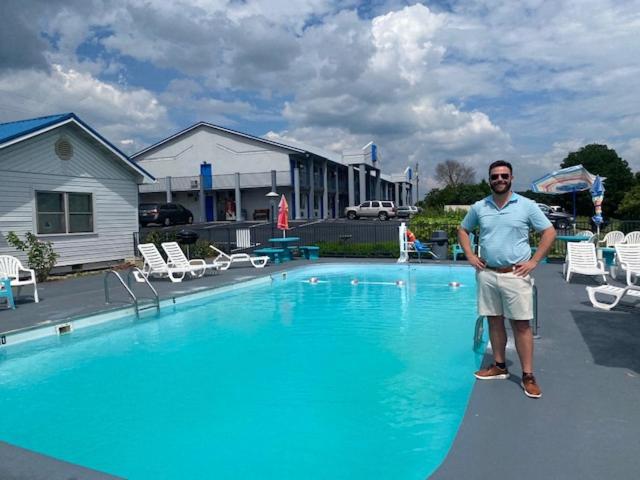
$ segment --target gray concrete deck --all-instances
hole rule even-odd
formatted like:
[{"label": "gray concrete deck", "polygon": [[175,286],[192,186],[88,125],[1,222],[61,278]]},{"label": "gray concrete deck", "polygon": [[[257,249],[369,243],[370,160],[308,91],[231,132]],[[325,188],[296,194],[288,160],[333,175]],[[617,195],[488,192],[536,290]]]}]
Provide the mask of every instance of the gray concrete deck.
[{"label": "gray concrete deck", "polygon": [[[525,397],[520,387],[520,366],[511,342],[507,348],[512,378],[506,381],[476,382],[463,422],[448,456],[432,477],[436,479],[534,478],[567,479],[637,479],[640,465],[640,366],[640,311],[633,308],[619,308],[609,313],[591,308],[584,287],[596,281],[577,275],[570,285],[562,281],[560,264],[540,265],[535,274],[539,295],[540,338],[536,340],[536,374],[543,391],[543,399],[535,400]],[[104,305],[103,273],[65,280],[42,283],[39,288],[41,303],[35,304],[30,298],[30,289],[26,287],[15,311],[0,309],[0,334],[59,322],[122,306],[127,302],[112,278],[112,305]],[[0,479],[100,479],[115,478],[31,452],[0,442]],[[292,263],[270,266],[260,271],[251,267],[236,267],[220,274],[173,284],[168,281],[153,281],[163,299],[238,282],[259,276],[309,264],[309,261],[297,260]],[[473,325],[470,321],[469,348],[472,344]],[[344,261],[339,259],[320,259],[320,263]],[[144,290],[136,284],[136,293],[143,295]]]},{"label": "gray concrete deck", "polygon": [[535,272],[539,295],[540,338],[535,341],[535,373],[543,392],[542,399],[530,399],[522,393],[520,365],[511,340],[508,346],[508,367],[512,374],[509,380],[476,382],[462,425],[447,457],[431,479],[582,479],[636,479],[640,477],[640,341],[640,307],[605,312],[592,308],[584,286],[597,284],[596,279],[575,275],[570,284],[563,282],[560,264],[540,265]]}]

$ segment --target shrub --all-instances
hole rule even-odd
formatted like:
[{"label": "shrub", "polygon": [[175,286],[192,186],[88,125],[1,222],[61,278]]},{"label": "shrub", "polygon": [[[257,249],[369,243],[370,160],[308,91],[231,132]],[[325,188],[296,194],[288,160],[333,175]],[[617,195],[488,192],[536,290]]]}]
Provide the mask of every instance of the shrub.
[{"label": "shrub", "polygon": [[316,243],[320,248],[320,254],[323,256],[336,256],[359,257],[397,257],[399,254],[399,246],[397,242],[361,243],[335,242],[327,242],[321,241]]},{"label": "shrub", "polygon": [[50,271],[54,267],[59,255],[53,250],[53,246],[51,242],[44,242],[39,240],[33,233],[29,232],[25,233],[25,241],[22,241],[15,232],[11,231],[6,235],[7,243],[18,249],[27,253],[27,261],[29,268],[35,270],[37,279],[40,282],[46,280]]}]

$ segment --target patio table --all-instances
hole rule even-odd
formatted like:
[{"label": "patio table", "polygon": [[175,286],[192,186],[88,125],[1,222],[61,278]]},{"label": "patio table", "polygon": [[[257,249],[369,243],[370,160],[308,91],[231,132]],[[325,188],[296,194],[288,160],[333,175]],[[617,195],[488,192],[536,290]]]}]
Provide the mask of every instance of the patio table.
[{"label": "patio table", "polygon": [[575,242],[588,241],[590,237],[583,235],[559,235],[555,237],[557,238],[555,239],[566,242]]},{"label": "patio table", "polygon": [[295,244],[299,243],[300,239],[299,237],[278,237],[274,238],[270,238],[268,241],[275,247],[282,248],[284,249],[283,261],[291,260],[293,258],[292,254],[292,250],[296,248]]},{"label": "patio table", "polygon": [[604,260],[606,266],[612,266],[616,264],[615,259],[615,247],[598,247],[598,257]]}]

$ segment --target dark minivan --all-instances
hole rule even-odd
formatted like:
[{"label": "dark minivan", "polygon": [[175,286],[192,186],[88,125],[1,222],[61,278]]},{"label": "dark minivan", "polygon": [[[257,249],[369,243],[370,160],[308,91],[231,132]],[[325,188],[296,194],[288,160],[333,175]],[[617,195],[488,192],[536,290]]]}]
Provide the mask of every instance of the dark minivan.
[{"label": "dark minivan", "polygon": [[151,223],[161,224],[167,226],[180,223],[187,224],[193,223],[193,216],[192,212],[181,205],[176,203],[143,203],[139,205],[139,220],[141,227]]}]

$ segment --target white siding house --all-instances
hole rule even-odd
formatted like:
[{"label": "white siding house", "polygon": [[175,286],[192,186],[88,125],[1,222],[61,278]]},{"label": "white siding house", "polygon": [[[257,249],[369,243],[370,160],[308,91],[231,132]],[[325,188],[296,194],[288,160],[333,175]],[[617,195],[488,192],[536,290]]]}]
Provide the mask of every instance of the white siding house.
[{"label": "white siding house", "polygon": [[89,265],[122,260],[134,256],[133,234],[138,231],[138,183],[154,182],[154,178],[107,141],[75,115],[71,113],[9,123],[0,124],[0,231],[0,253],[16,256],[26,263],[26,256],[6,243],[6,234],[12,230],[22,238],[26,232],[33,232],[42,240],[51,241],[59,257],[56,267],[85,267]]}]

